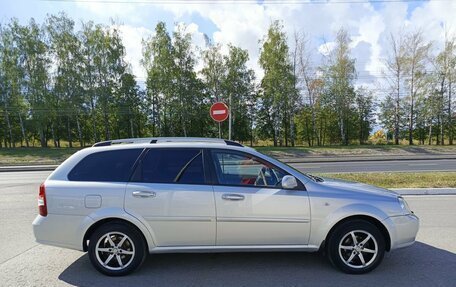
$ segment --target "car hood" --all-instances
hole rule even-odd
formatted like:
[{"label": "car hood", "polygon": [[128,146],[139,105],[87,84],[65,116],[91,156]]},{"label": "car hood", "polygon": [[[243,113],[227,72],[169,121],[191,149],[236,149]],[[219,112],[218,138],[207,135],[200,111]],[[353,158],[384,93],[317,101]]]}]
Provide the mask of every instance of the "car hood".
[{"label": "car hood", "polygon": [[374,186],[362,183],[343,180],[339,179],[327,178],[325,177],[319,184],[337,189],[347,191],[352,191],[356,192],[361,193],[391,197],[397,197],[400,195],[393,191],[387,189]]}]

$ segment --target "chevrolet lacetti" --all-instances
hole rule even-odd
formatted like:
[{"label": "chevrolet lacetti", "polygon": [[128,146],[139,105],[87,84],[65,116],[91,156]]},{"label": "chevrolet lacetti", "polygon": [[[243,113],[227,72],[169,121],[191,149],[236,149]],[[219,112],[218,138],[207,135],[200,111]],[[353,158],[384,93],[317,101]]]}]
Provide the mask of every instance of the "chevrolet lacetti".
[{"label": "chevrolet lacetti", "polygon": [[39,243],[79,250],[88,252],[91,263],[98,271],[111,276],[125,275],[137,269],[144,261],[148,253],[260,251],[322,251],[333,265],[344,272],[356,274],[369,272],[379,265],[387,251],[411,245],[415,240],[420,222],[402,197],[392,191],[363,184],[322,178],[302,173],[285,164],[235,142],[216,139],[194,138],[144,138],[101,142],[75,153],[57,168],[40,187],[38,200],[39,214],[33,222],[34,235]]}]

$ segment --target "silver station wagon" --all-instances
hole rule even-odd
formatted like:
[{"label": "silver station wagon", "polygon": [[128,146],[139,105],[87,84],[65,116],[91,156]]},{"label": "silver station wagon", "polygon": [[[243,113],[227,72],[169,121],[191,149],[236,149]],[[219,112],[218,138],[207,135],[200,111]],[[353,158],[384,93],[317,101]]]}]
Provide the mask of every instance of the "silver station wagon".
[{"label": "silver station wagon", "polygon": [[302,173],[287,165],[235,142],[217,139],[193,138],[143,138],[101,142],[74,154],[57,168],[40,187],[38,200],[39,214],[33,222],[34,235],[39,243],[85,251],[96,269],[105,274],[115,276],[128,274],[138,268],[144,261],[148,253],[271,251],[322,251],[333,265],[344,272],[356,274],[369,272],[380,264],[385,252],[413,244],[419,227],[419,221],[402,197],[392,191],[363,184],[322,178]]}]

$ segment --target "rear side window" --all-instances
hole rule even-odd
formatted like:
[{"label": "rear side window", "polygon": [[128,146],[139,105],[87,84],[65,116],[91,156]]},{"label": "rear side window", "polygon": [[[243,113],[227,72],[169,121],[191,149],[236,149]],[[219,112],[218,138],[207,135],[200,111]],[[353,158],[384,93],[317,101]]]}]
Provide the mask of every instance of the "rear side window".
[{"label": "rear side window", "polygon": [[136,181],[151,183],[169,183],[192,184],[205,184],[205,181],[202,150],[198,149],[150,149],[142,161],[141,168],[135,176]]},{"label": "rear side window", "polygon": [[107,151],[90,154],[80,161],[71,171],[68,176],[69,181],[83,181],[124,182],[128,181],[133,166],[138,157],[141,153],[143,149],[127,149],[125,150],[119,150]]}]

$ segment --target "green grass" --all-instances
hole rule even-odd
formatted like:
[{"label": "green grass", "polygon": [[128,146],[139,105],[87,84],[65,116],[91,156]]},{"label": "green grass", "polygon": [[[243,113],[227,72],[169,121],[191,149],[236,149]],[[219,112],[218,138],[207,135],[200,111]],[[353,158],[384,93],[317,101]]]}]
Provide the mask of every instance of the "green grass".
[{"label": "green grass", "polygon": [[40,148],[0,148],[0,166],[11,165],[21,165],[25,164],[29,165],[46,164],[59,164],[78,150],[78,148]]},{"label": "green grass", "polygon": [[321,176],[360,182],[386,188],[456,188],[456,172],[394,172],[396,173],[388,172],[376,172],[374,173],[334,173],[328,174],[322,173],[317,175]]},{"label": "green grass", "polygon": [[[416,155],[429,155],[456,154],[456,145],[450,146],[418,146],[370,145],[350,145],[348,146],[302,147],[255,147],[258,151],[277,158],[293,158],[313,156],[318,157],[367,156],[393,156]],[[30,148],[0,148],[0,165],[42,164],[56,164],[60,163],[80,148],[46,148],[32,147]]]},{"label": "green grass", "polygon": [[383,156],[388,155],[392,156],[401,155],[428,155],[451,154],[456,154],[456,145],[450,146],[428,146],[422,145],[410,146],[380,145],[350,145],[348,146],[335,146],[313,147],[273,147],[269,146],[261,147],[255,147],[257,151],[276,157],[295,157],[299,156],[303,157],[308,156],[351,156],[355,155],[360,156]]}]

